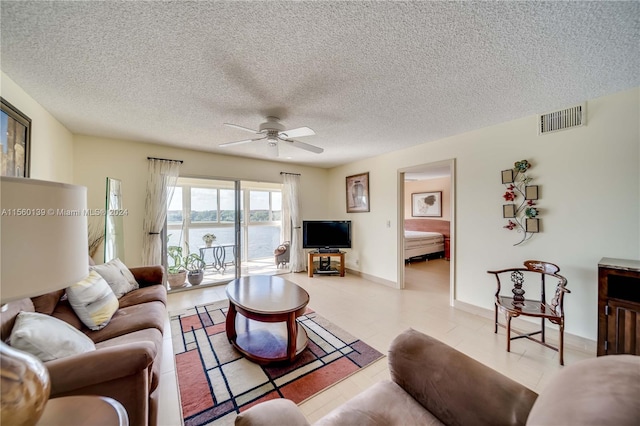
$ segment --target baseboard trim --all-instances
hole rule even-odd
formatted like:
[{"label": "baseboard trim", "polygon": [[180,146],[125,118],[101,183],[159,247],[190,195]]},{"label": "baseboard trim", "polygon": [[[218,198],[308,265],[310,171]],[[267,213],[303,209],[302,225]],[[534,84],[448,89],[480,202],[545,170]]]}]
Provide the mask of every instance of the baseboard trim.
[{"label": "baseboard trim", "polygon": [[[565,347],[569,347],[594,355],[597,353],[597,341],[568,333],[565,331]],[[494,320],[494,310],[481,307],[457,300],[454,300],[454,307],[463,311],[489,319],[492,321]],[[526,332],[534,331],[539,328],[539,320],[534,319],[527,317],[519,317],[517,325],[514,325],[513,328]],[[552,342],[557,342],[558,338],[557,336],[558,330],[556,326],[550,327],[545,327],[547,338]],[[501,324],[505,324],[501,317],[499,320]]]},{"label": "baseboard trim", "polygon": [[387,280],[379,277],[363,273],[360,271],[354,270],[349,268],[345,268],[345,272],[362,278],[375,283],[384,285],[395,289],[399,289],[396,281]]}]

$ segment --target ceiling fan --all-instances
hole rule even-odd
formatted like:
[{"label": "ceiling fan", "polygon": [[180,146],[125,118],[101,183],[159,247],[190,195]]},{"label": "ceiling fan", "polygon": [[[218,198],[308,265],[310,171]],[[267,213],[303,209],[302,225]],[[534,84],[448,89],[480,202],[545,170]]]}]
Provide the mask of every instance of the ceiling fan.
[{"label": "ceiling fan", "polygon": [[310,127],[302,127],[286,130],[284,125],[282,125],[277,117],[269,116],[264,123],[260,123],[259,130],[252,129],[242,126],[225,122],[224,125],[230,127],[246,131],[261,136],[256,138],[230,142],[220,144],[219,147],[225,147],[263,140],[268,141],[268,146],[272,153],[276,156],[278,155],[278,142],[284,142],[293,146],[299,148],[315,153],[322,153],[324,149],[309,144],[292,139],[293,138],[315,135],[315,133]]}]

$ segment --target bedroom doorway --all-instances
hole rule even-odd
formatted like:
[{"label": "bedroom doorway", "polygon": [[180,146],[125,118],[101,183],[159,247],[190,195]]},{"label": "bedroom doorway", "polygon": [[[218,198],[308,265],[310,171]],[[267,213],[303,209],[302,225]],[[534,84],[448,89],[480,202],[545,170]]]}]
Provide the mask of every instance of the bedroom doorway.
[{"label": "bedroom doorway", "polygon": [[453,159],[399,169],[399,196],[398,247],[398,281],[402,289],[417,285],[429,285],[442,287],[449,295],[449,303],[453,306],[454,296],[454,272],[455,252],[454,248],[455,212],[454,206],[455,194],[455,161]]}]

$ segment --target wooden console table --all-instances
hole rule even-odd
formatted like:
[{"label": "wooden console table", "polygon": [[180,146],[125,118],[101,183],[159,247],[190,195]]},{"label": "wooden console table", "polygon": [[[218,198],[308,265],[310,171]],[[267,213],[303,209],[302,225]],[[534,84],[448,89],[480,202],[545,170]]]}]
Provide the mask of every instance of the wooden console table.
[{"label": "wooden console table", "polygon": [[313,278],[314,272],[314,258],[317,257],[321,258],[324,257],[339,257],[340,259],[339,264],[340,262],[339,270],[333,270],[325,272],[320,272],[316,271],[316,273],[339,273],[340,277],[344,277],[345,273],[345,252],[321,253],[312,251],[308,253],[308,276]]}]

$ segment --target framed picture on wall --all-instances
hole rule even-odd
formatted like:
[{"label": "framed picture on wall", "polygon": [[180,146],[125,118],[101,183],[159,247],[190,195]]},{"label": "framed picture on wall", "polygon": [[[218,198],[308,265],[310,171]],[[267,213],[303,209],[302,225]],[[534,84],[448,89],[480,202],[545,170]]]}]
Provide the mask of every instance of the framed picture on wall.
[{"label": "framed picture on wall", "polygon": [[364,212],[370,212],[369,185],[369,172],[359,174],[346,177],[346,199],[347,213]]},{"label": "framed picture on wall", "polygon": [[442,191],[436,191],[432,192],[412,193],[412,217],[442,217]]},{"label": "framed picture on wall", "polygon": [[30,148],[31,126],[31,119],[25,115],[3,98],[0,97],[0,175],[4,176],[21,177],[30,177]]}]

